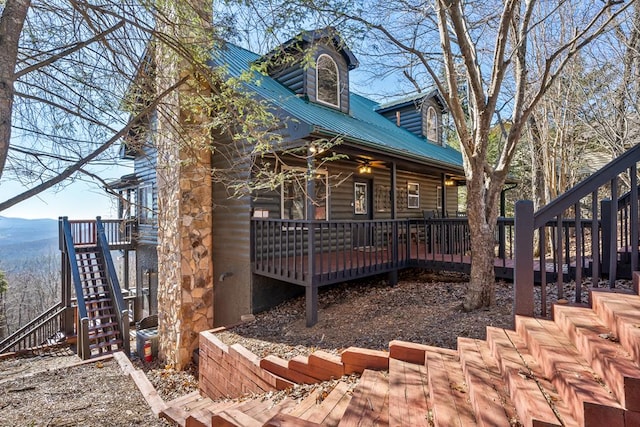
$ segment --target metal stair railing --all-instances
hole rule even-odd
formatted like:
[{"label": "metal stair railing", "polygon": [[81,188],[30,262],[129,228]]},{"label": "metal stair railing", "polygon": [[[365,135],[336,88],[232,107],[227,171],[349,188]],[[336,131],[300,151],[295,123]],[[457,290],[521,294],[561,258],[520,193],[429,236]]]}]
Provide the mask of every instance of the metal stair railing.
[{"label": "metal stair railing", "polygon": [[[532,201],[522,200],[517,202],[515,212],[515,281],[514,314],[534,316],[534,233],[538,232],[538,258],[541,280],[541,295],[540,314],[544,317],[547,313],[546,279],[548,264],[552,262],[555,273],[558,300],[563,298],[564,271],[573,269],[571,262],[575,262],[575,300],[570,302],[581,303],[582,272],[586,258],[583,250],[585,231],[591,236],[590,255],[588,259],[591,269],[592,282],[596,287],[602,273],[609,274],[609,287],[614,287],[617,274],[619,233],[628,233],[631,246],[632,269],[638,269],[638,191],[630,191],[629,230],[621,230],[617,221],[619,204],[600,199],[602,189],[608,189],[611,200],[618,200],[619,177],[625,173],[629,173],[631,189],[637,189],[637,164],[640,160],[640,144],[638,144],[551,202],[534,213]],[[573,241],[575,248],[568,250],[563,221],[572,215],[575,225]],[[552,238],[555,243],[551,259],[547,258],[546,236],[548,227],[552,227]],[[583,210],[587,212],[587,218],[582,218]],[[585,220],[588,224],[584,231]]]},{"label": "metal stair railing", "polygon": [[118,321],[124,351],[126,355],[130,355],[129,320],[129,311],[124,301],[116,272],[110,252],[108,241],[106,237],[101,217],[96,217],[97,235],[97,244],[102,254],[102,258],[105,264],[107,275],[107,281],[112,298],[116,306],[116,317]]}]

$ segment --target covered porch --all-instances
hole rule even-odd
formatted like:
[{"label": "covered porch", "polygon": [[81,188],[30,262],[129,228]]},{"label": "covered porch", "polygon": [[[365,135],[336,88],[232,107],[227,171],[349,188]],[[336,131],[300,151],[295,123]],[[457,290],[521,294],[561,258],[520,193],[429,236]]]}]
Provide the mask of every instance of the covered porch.
[{"label": "covered porch", "polygon": [[[425,214],[424,218],[352,221],[342,220],[292,220],[253,218],[251,222],[252,240],[251,265],[254,274],[306,287],[306,325],[311,326],[317,322],[318,287],[380,274],[388,274],[389,284],[396,285],[398,278],[398,272],[403,269],[413,267],[469,272],[471,263],[470,238],[467,217],[435,218]],[[495,272],[498,278],[513,279],[512,245],[514,220],[501,217],[496,238]]]}]

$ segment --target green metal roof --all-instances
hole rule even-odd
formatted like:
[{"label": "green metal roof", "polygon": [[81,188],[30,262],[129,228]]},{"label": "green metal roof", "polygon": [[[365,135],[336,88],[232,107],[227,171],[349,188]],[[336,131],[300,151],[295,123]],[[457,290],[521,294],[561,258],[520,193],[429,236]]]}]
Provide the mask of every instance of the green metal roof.
[{"label": "green metal roof", "polygon": [[[254,72],[255,79],[248,85],[250,90],[282,110],[293,119],[309,124],[315,132],[342,137],[344,141],[422,162],[436,163],[462,170],[462,158],[460,152],[452,148],[436,145],[402,128],[376,112],[380,105],[374,101],[350,92],[350,114],[346,114],[334,109],[317,104],[297,96],[290,90],[271,77]],[[228,42],[224,47],[213,52],[212,66],[225,66],[230,75],[236,77],[250,70],[250,64],[259,59],[258,55]]]}]

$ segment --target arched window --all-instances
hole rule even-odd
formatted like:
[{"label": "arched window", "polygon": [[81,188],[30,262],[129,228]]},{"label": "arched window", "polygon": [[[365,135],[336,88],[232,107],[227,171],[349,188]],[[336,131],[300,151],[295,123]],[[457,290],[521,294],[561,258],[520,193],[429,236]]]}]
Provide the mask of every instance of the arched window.
[{"label": "arched window", "polygon": [[427,110],[426,119],[426,135],[427,139],[435,143],[439,143],[438,132],[438,119],[436,110],[433,106],[429,106]]},{"label": "arched window", "polygon": [[316,74],[317,100],[322,103],[323,103],[340,108],[339,79],[338,68],[334,60],[328,54],[323,54],[318,57],[316,65]]}]

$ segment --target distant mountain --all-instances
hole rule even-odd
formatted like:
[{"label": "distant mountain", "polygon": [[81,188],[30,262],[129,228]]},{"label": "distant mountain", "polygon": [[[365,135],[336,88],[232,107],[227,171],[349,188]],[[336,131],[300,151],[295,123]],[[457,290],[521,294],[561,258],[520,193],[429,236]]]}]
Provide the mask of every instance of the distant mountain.
[{"label": "distant mountain", "polygon": [[4,268],[11,268],[17,263],[29,258],[35,258],[49,254],[57,250],[58,244],[58,221],[51,219],[33,219],[10,218],[0,216],[0,265]]}]

